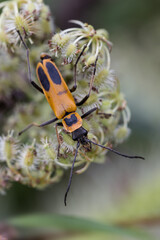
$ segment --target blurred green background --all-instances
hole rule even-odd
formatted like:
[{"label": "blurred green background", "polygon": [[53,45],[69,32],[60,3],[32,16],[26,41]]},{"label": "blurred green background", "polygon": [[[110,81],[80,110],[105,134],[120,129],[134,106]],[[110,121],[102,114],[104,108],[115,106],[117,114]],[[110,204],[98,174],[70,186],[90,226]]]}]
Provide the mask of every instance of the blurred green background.
[{"label": "blurred green background", "polygon": [[[83,174],[78,176],[74,175],[72,187],[68,199],[68,206],[64,208],[63,199],[68,179],[68,175],[66,175],[61,182],[42,191],[40,191],[16,184],[9,190],[5,196],[0,196],[0,220],[20,214],[39,212],[65,214],[91,218],[107,222],[131,222],[138,219],[160,218],[160,163],[159,159],[160,153],[160,139],[159,135],[160,127],[160,110],[159,106],[160,90],[160,80],[159,82],[160,71],[160,0],[101,0],[97,1],[93,0],[68,0],[50,1],[46,1],[50,6],[54,17],[55,24],[62,29],[71,26],[67,21],[71,19],[76,19],[87,22],[97,28],[103,28],[107,29],[110,35],[110,41],[113,42],[113,49],[111,55],[111,65],[120,80],[121,90],[125,95],[132,114],[130,125],[132,131],[131,135],[127,141],[118,147],[118,150],[125,153],[141,155],[145,157],[147,161],[133,160],[126,160],[111,153],[107,155],[105,164],[92,164],[88,170]],[[158,224],[154,225],[154,221],[149,226],[150,231],[160,237],[160,233]],[[100,236],[94,239],[107,239]]]}]

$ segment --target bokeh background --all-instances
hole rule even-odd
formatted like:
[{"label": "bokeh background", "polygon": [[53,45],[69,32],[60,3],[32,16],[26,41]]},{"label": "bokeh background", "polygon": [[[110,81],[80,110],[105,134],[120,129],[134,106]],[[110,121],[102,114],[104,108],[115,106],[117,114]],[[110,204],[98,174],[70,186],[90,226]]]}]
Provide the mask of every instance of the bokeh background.
[{"label": "bokeh background", "polygon": [[[111,55],[111,65],[120,80],[121,90],[125,95],[132,114],[131,121],[129,126],[132,131],[131,136],[122,145],[118,146],[118,150],[125,153],[141,155],[145,157],[146,161],[136,160],[126,160],[111,153],[107,155],[105,164],[92,164],[84,174],[73,177],[73,182],[68,199],[68,206],[64,208],[63,199],[68,179],[67,173],[62,181],[42,191],[40,191],[16,184],[9,190],[5,196],[0,196],[0,220],[20,214],[36,212],[45,212],[71,215],[91,218],[105,221],[107,223],[115,222],[129,224],[140,221],[144,228],[148,228],[156,236],[160,236],[159,226],[160,222],[160,156],[160,109],[159,105],[160,93],[160,25],[160,1],[156,0],[101,0],[97,1],[93,0],[70,0],[48,1],[44,2],[50,5],[54,18],[55,24],[62,29],[71,26],[67,21],[71,19],[76,19],[87,22],[97,28],[103,28],[107,29],[110,35],[110,39],[113,43],[113,49]],[[148,224],[147,219],[152,219]],[[154,221],[156,217],[159,221]],[[139,219],[143,219],[142,223]]]}]

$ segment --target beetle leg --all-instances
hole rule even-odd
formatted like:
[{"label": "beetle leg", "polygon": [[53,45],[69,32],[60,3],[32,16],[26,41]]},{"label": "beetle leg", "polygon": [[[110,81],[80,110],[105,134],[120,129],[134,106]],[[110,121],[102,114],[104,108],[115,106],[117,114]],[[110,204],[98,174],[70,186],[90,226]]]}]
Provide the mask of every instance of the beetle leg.
[{"label": "beetle leg", "polygon": [[70,90],[70,92],[74,92],[76,90],[77,86],[77,66],[79,61],[85,50],[87,46],[87,44],[85,44],[83,48],[78,57],[74,66],[74,85]]},{"label": "beetle leg", "polygon": [[36,89],[43,94],[44,94],[42,89],[32,80],[31,75],[31,70],[29,58],[29,49],[21,35],[20,31],[18,29],[17,32],[26,50],[27,54],[27,59],[28,69],[29,81],[35,89]]},{"label": "beetle leg", "polygon": [[56,118],[52,119],[41,124],[34,123],[34,122],[30,124],[25,128],[21,131],[20,131],[18,135],[20,135],[29,129],[34,126],[39,127],[47,126],[48,125],[58,120],[59,119]]},{"label": "beetle leg", "polygon": [[92,113],[93,112],[99,109],[96,107],[92,109],[85,113],[81,116],[82,119],[86,117]]},{"label": "beetle leg", "polygon": [[92,89],[95,76],[96,70],[96,68],[98,57],[97,57],[95,62],[93,71],[90,82],[90,86],[88,94],[79,102],[75,104],[78,106],[80,106],[86,102],[90,95]]},{"label": "beetle leg", "polygon": [[56,127],[61,126],[63,126],[62,123],[56,123],[55,128],[56,128],[56,132],[58,143],[57,156],[58,159],[60,155],[60,144],[61,146],[60,136],[58,132],[58,128]]}]

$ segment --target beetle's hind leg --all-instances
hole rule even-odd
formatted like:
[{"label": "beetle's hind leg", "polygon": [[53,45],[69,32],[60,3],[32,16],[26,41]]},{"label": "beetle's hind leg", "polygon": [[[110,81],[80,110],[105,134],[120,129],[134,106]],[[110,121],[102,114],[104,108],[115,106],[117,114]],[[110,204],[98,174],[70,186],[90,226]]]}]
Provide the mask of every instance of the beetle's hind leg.
[{"label": "beetle's hind leg", "polygon": [[41,124],[34,123],[34,122],[30,124],[21,131],[17,134],[20,135],[29,129],[34,126],[39,127],[43,127],[48,125],[58,120],[57,118],[54,118]]},{"label": "beetle's hind leg", "polygon": [[29,49],[22,36],[19,30],[17,30],[17,32],[21,40],[21,41],[25,48],[27,53],[27,59],[28,69],[29,81],[35,89],[36,89],[43,94],[44,94],[42,89],[40,88],[42,87],[40,87],[32,80],[31,75],[31,70],[29,56]]}]

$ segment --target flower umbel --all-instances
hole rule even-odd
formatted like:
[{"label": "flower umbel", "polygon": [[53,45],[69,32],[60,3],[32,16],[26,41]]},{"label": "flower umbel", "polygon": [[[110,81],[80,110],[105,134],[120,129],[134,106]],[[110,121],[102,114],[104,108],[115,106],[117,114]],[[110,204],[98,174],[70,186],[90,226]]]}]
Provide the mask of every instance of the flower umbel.
[{"label": "flower umbel", "polygon": [[[109,40],[109,36],[107,31],[103,29],[95,30],[93,26],[72,19],[71,23],[77,24],[77,27],[69,28],[54,34],[52,38],[49,42],[49,47],[47,45],[49,35],[53,30],[53,26],[49,8],[40,0],[13,0],[1,3],[2,12],[0,18],[0,45],[3,58],[0,59],[1,81],[0,91],[1,95],[0,100],[5,105],[3,111],[5,111],[7,105],[9,110],[8,119],[3,117],[3,132],[7,129],[15,129],[17,132],[24,128],[27,124],[33,121],[43,122],[51,118],[51,111],[48,106],[43,95],[33,93],[30,88],[23,79],[27,79],[26,64],[26,53],[22,43],[20,49],[16,43],[21,43],[17,31],[18,29],[22,37],[30,49],[30,59],[31,71],[35,68],[41,52],[50,47],[50,52],[54,58],[56,64],[69,87],[73,87],[75,75],[75,63],[77,64],[76,72],[77,88],[73,95],[76,102],[81,101],[88,93],[93,74],[95,64],[97,62],[95,76],[89,98],[83,105],[77,108],[77,112],[81,115],[97,106],[97,111],[83,119],[83,126],[88,132],[88,140],[97,143],[91,147],[88,143],[79,147],[75,163],[75,167],[80,168],[75,172],[80,174],[87,170],[92,162],[101,163],[105,160],[105,155],[108,151],[97,146],[98,145],[109,146],[123,142],[128,136],[130,132],[128,125],[130,118],[130,112],[124,96],[120,90],[119,81],[113,70],[110,69],[110,52],[112,48],[112,44]],[[9,132],[7,136],[0,137],[0,190],[2,193],[10,186],[7,182],[19,182],[36,188],[41,189],[53,183],[60,181],[64,172],[69,168],[71,168],[76,151],[76,143],[72,140],[71,134],[60,128],[56,131],[52,125],[45,128],[32,128],[27,133],[22,135],[21,144],[18,140],[16,132]],[[32,72],[32,78],[35,82],[34,75]],[[56,133],[59,135],[58,141]]]}]

